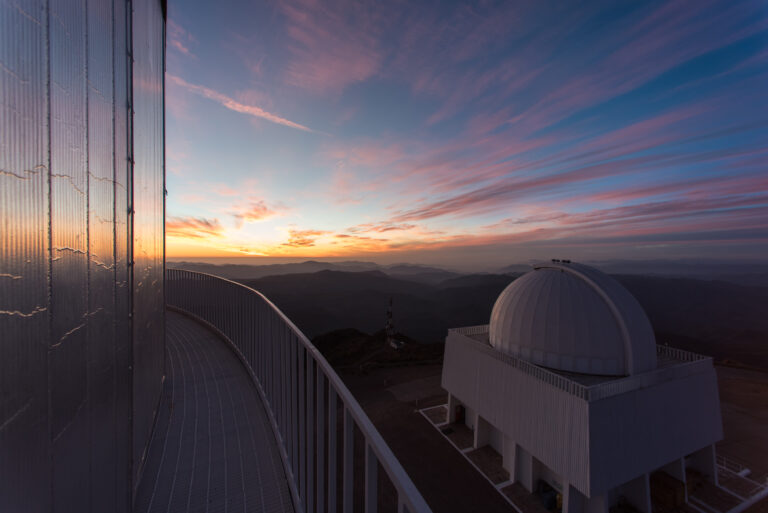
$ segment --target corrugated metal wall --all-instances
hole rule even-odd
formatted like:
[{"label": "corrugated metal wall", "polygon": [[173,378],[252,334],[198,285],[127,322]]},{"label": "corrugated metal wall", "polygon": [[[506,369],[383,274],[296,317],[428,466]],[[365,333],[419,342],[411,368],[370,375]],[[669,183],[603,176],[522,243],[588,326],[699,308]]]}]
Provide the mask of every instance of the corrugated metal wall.
[{"label": "corrugated metal wall", "polygon": [[441,385],[457,399],[505,434],[508,440],[522,447],[587,497],[600,494],[716,442],[723,438],[716,376],[711,360],[681,363],[679,374],[643,383],[635,388],[612,396],[588,401],[519,370],[492,355],[484,345],[455,331],[450,331],[446,341]]},{"label": "corrugated metal wall", "polygon": [[541,380],[517,369],[483,351],[476,348],[479,343],[470,340],[466,343],[464,335],[450,331],[446,341],[442,378],[442,387],[505,434],[510,439],[567,480],[586,495],[590,494],[589,471],[589,407],[586,401],[548,384]]},{"label": "corrugated metal wall", "polygon": [[[71,0],[0,2],[0,293],[0,511],[129,511],[135,477],[159,397],[164,364],[163,299],[163,93],[164,19],[158,0],[125,1]],[[130,15],[133,8],[141,18],[132,80],[130,63]],[[134,244],[129,211],[133,197],[138,223]],[[142,136],[131,145],[131,124],[141,127]],[[132,253],[138,255],[135,274],[129,265]],[[135,115],[130,115],[131,89],[135,100]],[[132,146],[136,157],[135,172],[130,164]]]},{"label": "corrugated metal wall", "polygon": [[133,194],[135,214],[133,221],[133,337],[134,379],[133,394],[136,407],[133,427],[134,445],[134,461],[142,461],[153,424],[155,409],[159,403],[161,389],[157,387],[156,377],[162,374],[164,367],[164,297],[163,293],[164,265],[164,121],[163,103],[164,73],[164,21],[160,2],[153,0],[134,0],[133,25],[133,102],[134,114],[133,133],[134,153]]}]

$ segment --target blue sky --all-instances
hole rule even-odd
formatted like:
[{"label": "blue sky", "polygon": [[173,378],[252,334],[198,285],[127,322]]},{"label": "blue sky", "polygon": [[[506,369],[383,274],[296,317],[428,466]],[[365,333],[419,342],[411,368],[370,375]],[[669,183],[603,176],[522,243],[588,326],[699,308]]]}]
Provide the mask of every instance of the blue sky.
[{"label": "blue sky", "polygon": [[768,6],[764,1],[614,2],[388,2],[303,0],[275,2],[169,2],[166,94],[167,115],[168,249],[169,257],[330,257],[484,267],[534,258],[678,258],[761,259],[768,249]]}]

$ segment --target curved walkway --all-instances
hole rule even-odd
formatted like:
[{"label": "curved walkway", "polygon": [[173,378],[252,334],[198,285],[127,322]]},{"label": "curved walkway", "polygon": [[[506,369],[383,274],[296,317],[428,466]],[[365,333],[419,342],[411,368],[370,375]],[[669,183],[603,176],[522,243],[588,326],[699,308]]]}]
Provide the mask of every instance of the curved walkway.
[{"label": "curved walkway", "polygon": [[290,494],[276,442],[263,405],[254,385],[239,359],[220,337],[199,323],[179,313],[168,311],[166,317],[166,380],[156,426],[150,445],[145,469],[138,489],[134,513],[177,512],[293,512]]}]

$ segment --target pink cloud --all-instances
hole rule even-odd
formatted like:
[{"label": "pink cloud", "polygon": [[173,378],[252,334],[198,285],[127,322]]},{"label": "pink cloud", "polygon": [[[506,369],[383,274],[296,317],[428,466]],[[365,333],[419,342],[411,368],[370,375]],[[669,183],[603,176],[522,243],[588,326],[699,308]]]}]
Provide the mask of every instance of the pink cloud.
[{"label": "pink cloud", "polygon": [[167,37],[168,45],[187,57],[197,58],[196,57],[189,48],[190,45],[196,42],[195,38],[175,21],[169,19],[167,26]]},{"label": "pink cloud", "polygon": [[212,100],[233,111],[245,114],[277,124],[305,131],[312,132],[313,130],[305,126],[286,119],[266,111],[257,106],[245,104],[237,101],[212,89],[202,86],[191,84],[176,76],[170,74],[166,74],[167,79],[171,82],[191,92]]},{"label": "pink cloud", "polygon": [[221,235],[224,230],[217,219],[209,219],[198,217],[178,217],[172,216],[166,219],[165,227],[166,235],[174,237],[202,239],[212,237],[217,237]]},{"label": "pink cloud", "polygon": [[348,232],[357,233],[364,232],[362,233],[373,232],[380,233],[394,231],[408,231],[418,227],[414,224],[403,223],[399,224],[387,222],[380,222],[378,223],[367,223],[354,226],[347,229]]},{"label": "pink cloud", "polygon": [[292,57],[286,66],[286,80],[289,84],[318,93],[339,92],[351,84],[364,81],[377,73],[382,63],[382,56],[377,35],[379,26],[373,13],[375,6],[353,1],[317,2],[310,0],[298,0],[280,3],[286,21],[286,33],[292,41],[288,48]]},{"label": "pink cloud", "polygon": [[257,201],[252,201],[248,204],[243,206],[236,206],[232,212],[232,214],[240,225],[245,222],[255,222],[264,220],[273,217],[279,213],[275,208],[269,206],[262,200],[255,200]]},{"label": "pink cloud", "polygon": [[282,244],[283,246],[294,247],[309,247],[314,246],[317,238],[332,232],[321,230],[305,230],[291,229],[289,232],[289,237],[288,241]]}]

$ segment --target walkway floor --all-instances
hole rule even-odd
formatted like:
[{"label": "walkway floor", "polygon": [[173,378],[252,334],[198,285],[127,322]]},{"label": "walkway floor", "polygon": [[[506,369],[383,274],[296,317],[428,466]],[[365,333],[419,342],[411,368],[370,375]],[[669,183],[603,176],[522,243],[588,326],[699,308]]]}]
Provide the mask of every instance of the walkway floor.
[{"label": "walkway floor", "polygon": [[156,427],[149,449],[146,467],[138,490],[135,506],[135,513],[176,512],[293,512],[289,491],[275,439],[261,400],[254,385],[237,357],[221,338],[197,322],[180,314],[168,311],[166,327],[167,376]]}]

